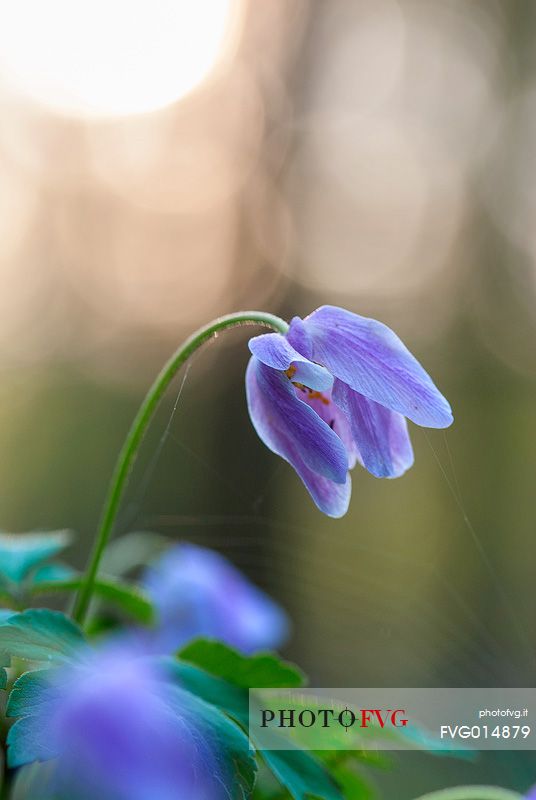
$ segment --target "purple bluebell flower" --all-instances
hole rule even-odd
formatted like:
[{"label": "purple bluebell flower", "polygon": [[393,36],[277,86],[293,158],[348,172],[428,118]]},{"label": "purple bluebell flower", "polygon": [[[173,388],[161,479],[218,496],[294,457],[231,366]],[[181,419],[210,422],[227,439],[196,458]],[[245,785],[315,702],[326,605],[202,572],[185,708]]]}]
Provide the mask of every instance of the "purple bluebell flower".
[{"label": "purple bluebell flower", "polygon": [[293,317],[286,335],[269,333],[251,339],[249,345],[252,355],[246,372],[246,388],[249,413],[256,431],[264,443],[293,466],[319,508],[329,516],[340,517],[346,513],[351,493],[350,471],[357,461],[376,477],[399,478],[413,463],[413,452],[407,428],[406,417],[421,427],[447,428],[453,421],[450,407],[429,376],[393,331],[382,323],[333,306],[321,306],[304,319]]},{"label": "purple bluebell flower", "polygon": [[[234,769],[229,753],[224,753],[211,715],[219,713],[168,680],[163,666],[142,657],[136,651],[117,648],[93,653],[88,660],[57,669],[33,673],[29,714],[16,722],[8,737],[10,766],[17,766],[34,760],[51,762],[53,770],[41,797],[57,800],[156,800],[173,800],[184,797],[194,800],[229,800],[228,788],[234,780]],[[241,732],[234,728],[225,729],[226,744],[240,742]]]},{"label": "purple bluebell flower", "polygon": [[529,792],[526,796],[526,800],[536,800],[536,786],[534,786]]},{"label": "purple bluebell flower", "polygon": [[153,637],[153,648],[162,653],[173,653],[192,638],[203,636],[219,639],[245,653],[280,646],[288,635],[288,620],[282,609],[262,591],[253,585],[228,561],[221,555],[208,549],[190,544],[182,544],[172,547],[148,568],[142,580],[142,584],[152,600],[157,613],[157,627],[148,634]]}]

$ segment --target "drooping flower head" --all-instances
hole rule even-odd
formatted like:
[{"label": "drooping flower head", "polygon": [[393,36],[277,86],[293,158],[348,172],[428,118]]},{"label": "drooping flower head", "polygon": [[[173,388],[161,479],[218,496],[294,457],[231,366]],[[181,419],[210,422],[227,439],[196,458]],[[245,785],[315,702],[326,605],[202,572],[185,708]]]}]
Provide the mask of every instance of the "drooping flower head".
[{"label": "drooping flower head", "polygon": [[171,548],[147,569],[142,581],[157,611],[157,627],[147,634],[153,637],[153,648],[162,653],[173,653],[189,640],[201,636],[216,638],[246,653],[261,649],[276,648],[283,643],[288,633],[288,621],[284,612],[270,597],[253,585],[223,556],[211,550],[190,544],[181,544]]},{"label": "drooping flower head", "polygon": [[41,670],[30,675],[32,704],[24,710],[29,715],[15,722],[8,737],[10,766],[28,763],[26,742],[31,744],[32,760],[50,761],[47,784],[39,787],[39,796],[49,800],[95,800],[174,800],[178,797],[187,797],[193,800],[224,800],[228,795],[225,786],[234,780],[219,750],[216,731],[211,728],[210,719],[202,719],[206,704],[165,679],[164,670],[134,651],[116,648],[95,653],[78,663],[51,670]]},{"label": "drooping flower head", "polygon": [[400,477],[413,463],[413,452],[407,428],[406,417],[421,427],[447,428],[453,420],[450,406],[426,372],[393,331],[382,323],[333,306],[322,306],[304,319],[293,317],[286,335],[271,333],[255,337],[248,342],[252,355],[246,372],[246,388],[249,413],[256,431],[265,444],[294,467],[320,510],[333,518],[346,514],[351,492],[350,471],[358,460],[374,477]]}]

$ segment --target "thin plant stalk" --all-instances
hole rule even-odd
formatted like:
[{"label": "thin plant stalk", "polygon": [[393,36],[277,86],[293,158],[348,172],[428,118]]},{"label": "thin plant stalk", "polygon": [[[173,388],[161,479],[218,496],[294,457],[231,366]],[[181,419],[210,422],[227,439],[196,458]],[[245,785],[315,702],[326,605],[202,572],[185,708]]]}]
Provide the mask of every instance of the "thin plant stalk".
[{"label": "thin plant stalk", "polygon": [[76,597],[73,610],[73,617],[80,625],[84,623],[93,593],[95,581],[102,557],[113,530],[117,515],[130,473],[144,435],[159,403],[174,377],[188,359],[200,346],[223,330],[244,325],[261,325],[283,334],[288,331],[288,323],[276,316],[268,313],[255,311],[244,311],[222,316],[200,328],[182,343],[161,370],[146,395],[130,428],[117,460],[108,489],[98,530],[83,578],[82,584]]}]

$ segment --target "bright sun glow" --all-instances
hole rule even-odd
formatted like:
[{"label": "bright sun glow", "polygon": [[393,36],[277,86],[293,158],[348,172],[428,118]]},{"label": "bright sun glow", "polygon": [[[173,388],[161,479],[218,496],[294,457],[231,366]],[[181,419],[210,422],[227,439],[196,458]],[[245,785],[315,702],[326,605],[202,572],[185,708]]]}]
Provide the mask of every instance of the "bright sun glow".
[{"label": "bright sun glow", "polygon": [[66,113],[90,115],[121,115],[149,111],[166,106],[191,91],[211,70],[222,53],[237,6],[236,0],[0,0],[0,82],[13,91],[23,94],[40,103]]}]

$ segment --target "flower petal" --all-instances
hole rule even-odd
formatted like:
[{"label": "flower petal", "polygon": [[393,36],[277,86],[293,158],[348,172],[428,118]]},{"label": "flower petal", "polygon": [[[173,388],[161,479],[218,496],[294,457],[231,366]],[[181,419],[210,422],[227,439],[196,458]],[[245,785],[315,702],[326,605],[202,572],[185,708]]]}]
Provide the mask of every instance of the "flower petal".
[{"label": "flower petal", "polygon": [[173,654],[188,641],[200,636],[219,639],[242,652],[252,652],[259,649],[278,649],[288,634],[288,621],[284,612],[272,599],[253,584],[221,554],[193,544],[183,543],[169,549],[145,570],[141,581],[157,610],[157,624],[147,633],[155,652]]},{"label": "flower petal", "polygon": [[301,354],[310,360],[313,358],[313,344],[311,336],[309,334],[303,321],[300,317],[295,316],[290,322],[288,331],[286,337],[290,344]]},{"label": "flower petal", "polygon": [[348,472],[347,478],[344,484],[336,483],[319,475],[308,468],[300,461],[298,456],[296,456],[293,466],[306,487],[317,507],[325,514],[333,518],[339,518],[345,515],[348,509],[351,495],[351,478]]},{"label": "flower petal", "polygon": [[317,392],[311,393],[304,389],[296,388],[296,392],[299,398],[308,404],[329,426],[339,437],[345,446],[348,458],[348,469],[353,469],[360,455],[354,439],[349,419],[344,411],[334,402],[331,392],[321,393]]},{"label": "flower petal", "polygon": [[412,466],[414,460],[412,447],[407,428],[406,419],[402,415],[368,399],[354,391],[341,381],[336,380],[333,395],[336,402],[345,412],[350,422],[354,438],[357,445],[363,466],[373,475],[380,478],[386,477],[391,478],[399,477]]},{"label": "flower petal", "polygon": [[338,435],[318,415],[311,407],[297,397],[295,387],[283,373],[266,366],[254,357],[250,359],[246,373],[246,390],[249,413],[253,424],[259,436],[268,448],[288,461],[298,472],[303,465],[327,479],[341,484],[345,484],[348,467],[348,459],[345,447]]},{"label": "flower petal", "polygon": [[276,370],[287,371],[292,365],[294,369],[292,380],[305,385],[317,391],[324,391],[330,389],[333,383],[333,376],[323,367],[310,361],[296,350],[292,346],[283,335],[276,333],[269,333],[252,338],[249,342],[249,348],[252,354],[262,363]]},{"label": "flower petal", "polygon": [[330,372],[355,391],[393,411],[397,411],[420,425],[436,428],[448,427],[452,422],[452,413],[447,401],[435,386],[430,377],[393,331],[382,323],[333,306],[322,306],[307,317],[304,323],[314,342],[314,360],[324,364]]}]

